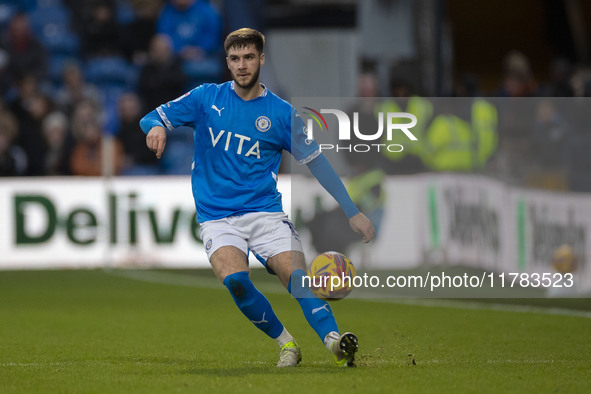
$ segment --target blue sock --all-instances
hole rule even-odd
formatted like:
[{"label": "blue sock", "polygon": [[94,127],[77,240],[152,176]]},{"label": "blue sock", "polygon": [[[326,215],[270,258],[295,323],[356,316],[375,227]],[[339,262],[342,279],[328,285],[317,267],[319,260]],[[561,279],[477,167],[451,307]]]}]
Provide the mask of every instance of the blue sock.
[{"label": "blue sock", "polygon": [[335,318],[331,309],[329,303],[316,297],[312,292],[309,287],[303,286],[302,277],[307,275],[303,269],[297,269],[292,274],[288,286],[288,290],[293,297],[298,301],[306,319],[310,325],[316,332],[323,342],[326,335],[333,331],[338,332],[338,327]]},{"label": "blue sock", "polygon": [[255,288],[249,277],[248,272],[244,271],[231,274],[226,277],[223,282],[230,292],[236,304],[243,314],[258,328],[270,337],[274,339],[280,336],[284,328],[282,324],[275,314],[269,302],[263,294]]}]

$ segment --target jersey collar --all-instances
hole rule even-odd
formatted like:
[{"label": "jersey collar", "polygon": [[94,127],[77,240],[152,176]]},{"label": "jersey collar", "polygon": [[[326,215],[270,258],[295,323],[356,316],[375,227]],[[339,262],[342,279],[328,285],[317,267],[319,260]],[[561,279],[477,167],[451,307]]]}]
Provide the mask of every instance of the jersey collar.
[{"label": "jersey collar", "polygon": [[[257,97],[266,97],[268,93],[268,90],[264,84],[260,83],[259,83],[263,89],[263,90],[259,96]],[[234,82],[232,79],[230,86],[231,89],[234,90]]]}]

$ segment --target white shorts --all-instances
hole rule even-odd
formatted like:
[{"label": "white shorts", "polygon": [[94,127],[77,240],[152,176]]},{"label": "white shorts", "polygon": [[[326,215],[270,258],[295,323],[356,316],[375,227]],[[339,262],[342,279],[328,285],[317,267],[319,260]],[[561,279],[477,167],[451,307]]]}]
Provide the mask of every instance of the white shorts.
[{"label": "white shorts", "polygon": [[280,253],[288,251],[303,251],[299,235],[285,213],[281,212],[255,212],[242,215],[226,217],[221,219],[208,221],[201,224],[201,239],[203,240],[208,258],[219,248],[225,246],[234,246],[242,251],[248,256],[249,250],[265,266],[268,259]]}]

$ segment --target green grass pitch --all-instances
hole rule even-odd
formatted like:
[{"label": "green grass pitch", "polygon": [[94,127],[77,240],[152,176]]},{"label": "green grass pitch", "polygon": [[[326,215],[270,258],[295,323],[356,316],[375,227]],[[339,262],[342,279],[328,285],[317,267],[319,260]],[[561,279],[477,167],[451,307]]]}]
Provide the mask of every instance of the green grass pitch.
[{"label": "green grass pitch", "polygon": [[332,304],[341,329],[354,331],[360,339],[359,368],[336,368],[328,352],[305,322],[297,302],[279,291],[278,282],[260,270],[254,274],[254,281],[269,298],[276,312],[302,347],[303,361],[299,368],[277,370],[278,347],[240,314],[226,290],[207,273],[180,271],[91,271],[58,271],[0,272],[0,393],[226,393],[302,392],[309,393],[386,392],[411,393],[588,393],[591,386],[591,319],[588,314],[571,315],[493,309],[485,307],[417,304],[371,300],[346,299]]}]

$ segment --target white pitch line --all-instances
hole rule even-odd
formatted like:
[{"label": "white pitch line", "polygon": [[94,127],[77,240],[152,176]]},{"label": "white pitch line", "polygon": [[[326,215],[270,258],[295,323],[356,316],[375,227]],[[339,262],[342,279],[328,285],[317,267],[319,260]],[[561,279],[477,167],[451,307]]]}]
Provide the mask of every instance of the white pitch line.
[{"label": "white pitch line", "polygon": [[382,303],[391,303],[403,305],[421,306],[428,307],[441,307],[455,309],[486,310],[522,313],[531,313],[551,315],[560,315],[587,318],[591,318],[591,311],[584,311],[559,308],[543,307],[523,305],[513,305],[493,303],[481,303],[473,301],[461,301],[433,299],[392,299],[384,298],[382,299],[372,299],[367,301]]}]

